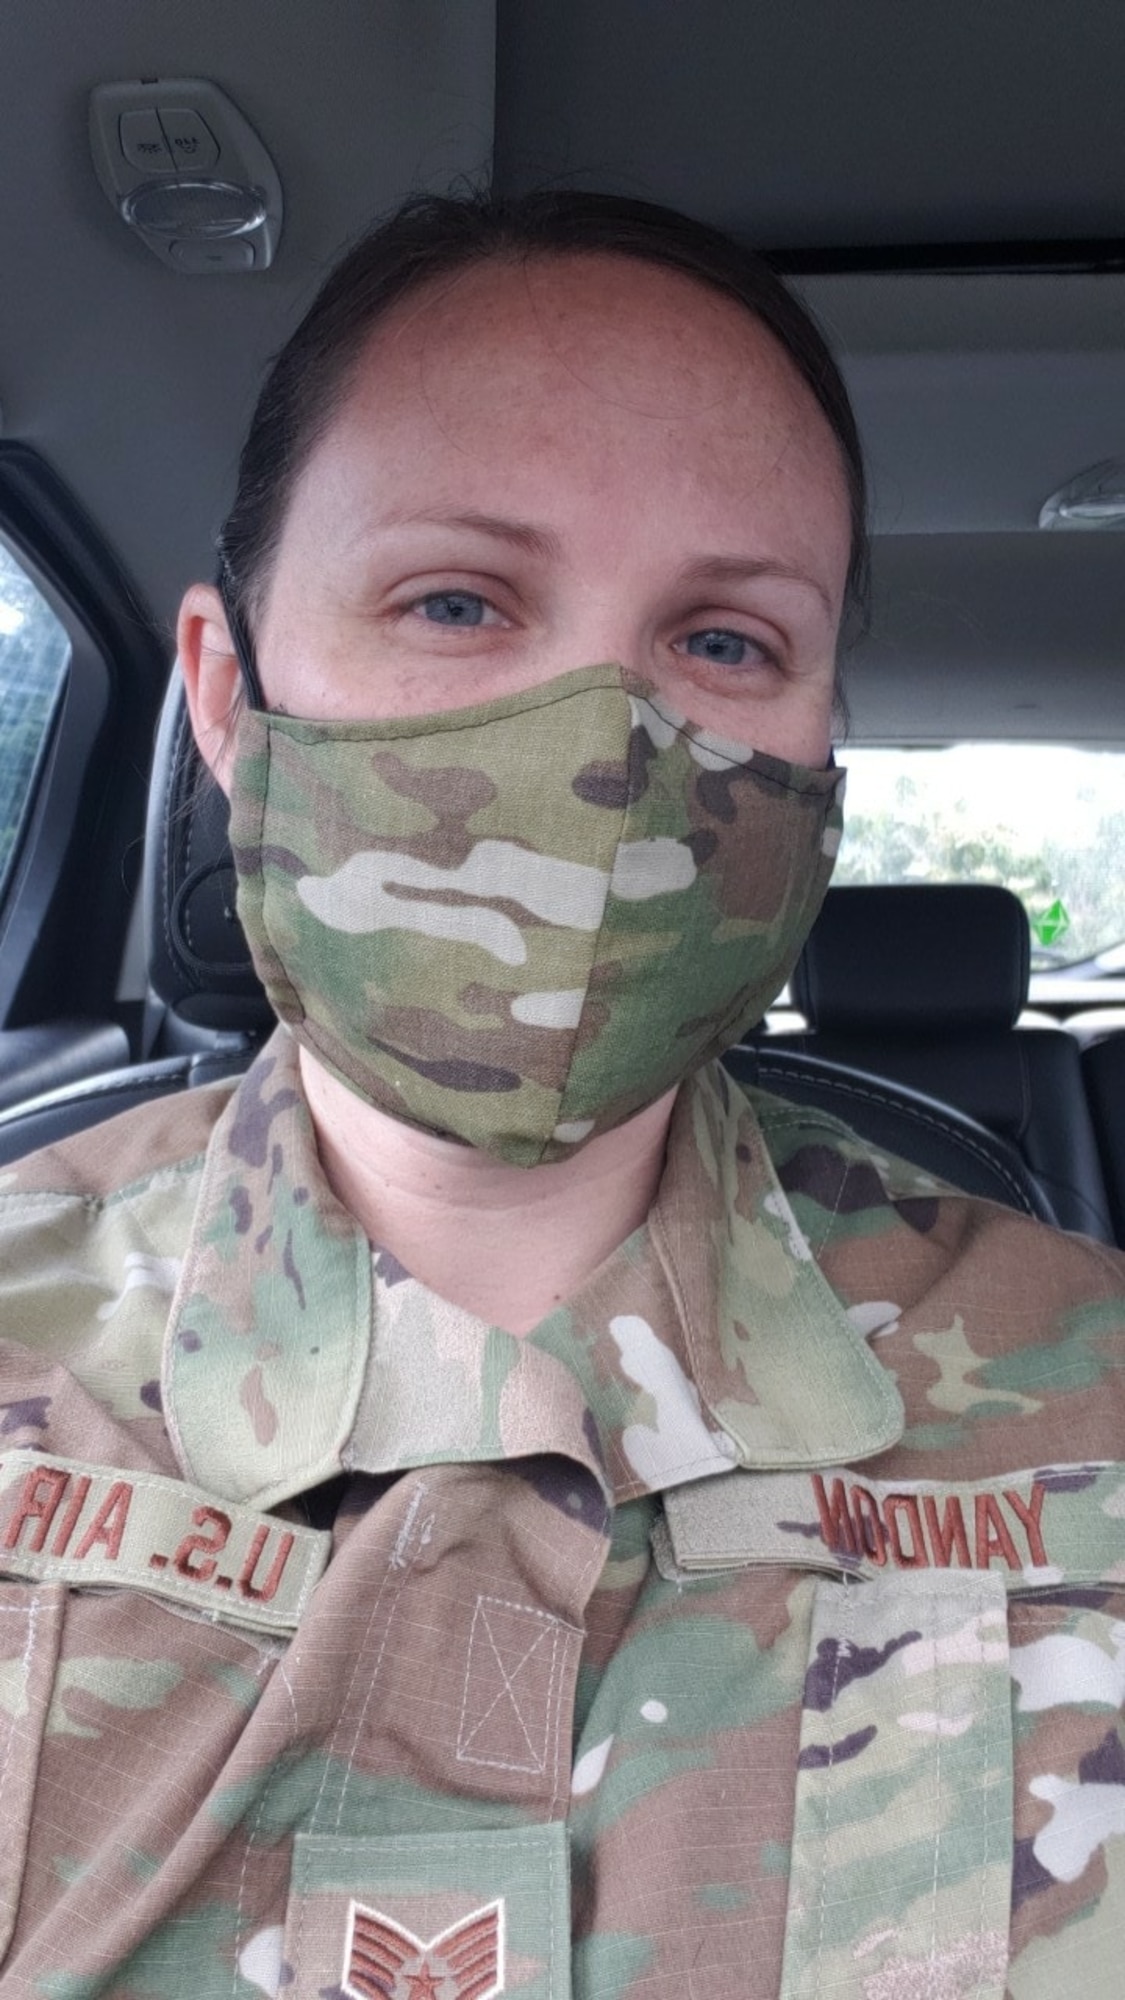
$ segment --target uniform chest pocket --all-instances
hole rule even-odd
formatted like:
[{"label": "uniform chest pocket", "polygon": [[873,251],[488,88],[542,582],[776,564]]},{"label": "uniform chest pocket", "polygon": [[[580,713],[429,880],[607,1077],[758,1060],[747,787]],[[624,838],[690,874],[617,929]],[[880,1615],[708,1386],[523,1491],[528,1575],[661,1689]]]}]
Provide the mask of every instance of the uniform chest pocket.
[{"label": "uniform chest pocket", "polygon": [[27,1852],[38,1767],[58,1660],[66,1594],[63,1585],[1,1582],[0,1587],[0,1828],[0,1960],[6,1954],[15,1924]]},{"label": "uniform chest pocket", "polygon": [[1075,1990],[1116,1991],[1120,1984],[1120,1883],[1125,1862],[1125,1602],[1125,1463],[1039,1466],[971,1482],[880,1481],[861,1467],[772,1474],[730,1474],[670,1493],[656,1559],[667,1576],[770,1567],[817,1573],[803,1689],[782,1990],[786,2000],[949,1991],[984,2000],[1026,2000]]}]

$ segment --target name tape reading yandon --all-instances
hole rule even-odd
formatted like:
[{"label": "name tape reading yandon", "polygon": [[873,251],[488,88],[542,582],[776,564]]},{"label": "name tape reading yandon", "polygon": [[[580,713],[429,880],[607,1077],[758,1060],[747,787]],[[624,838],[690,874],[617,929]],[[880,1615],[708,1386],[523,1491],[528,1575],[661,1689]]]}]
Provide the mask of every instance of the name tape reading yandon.
[{"label": "name tape reading yandon", "polygon": [[671,1565],[682,1573],[775,1563],[872,1578],[892,1572],[931,1570],[996,1570],[1011,1591],[1063,1582],[1125,1582],[1125,1463],[1044,1467],[976,1482],[877,1481],[846,1467],[798,1473],[737,1472],[679,1488],[664,1496]]},{"label": "name tape reading yandon", "polygon": [[149,1473],[124,1473],[30,1451],[16,1451],[0,1457],[0,1574],[69,1582],[80,1587],[122,1587],[142,1590],[191,1606],[213,1619],[281,1634],[295,1629],[329,1556],[331,1537],[224,1500],[171,1478]]}]

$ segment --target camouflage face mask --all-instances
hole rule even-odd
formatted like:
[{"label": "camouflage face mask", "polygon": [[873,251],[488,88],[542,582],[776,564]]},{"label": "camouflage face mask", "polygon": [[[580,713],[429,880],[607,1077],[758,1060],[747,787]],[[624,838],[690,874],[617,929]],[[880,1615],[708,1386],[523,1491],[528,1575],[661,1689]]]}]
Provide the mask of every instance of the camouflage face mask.
[{"label": "camouflage face mask", "polygon": [[636,1113],[755,1023],[783,986],[822,900],[840,834],[841,772],[801,768],[729,743],[679,717],[648,685],[612,665],[581,669],[535,689],[470,708],[372,723],[307,721],[246,708],[238,723],[231,795],[231,835],[239,881],[239,914],[272,1005],[302,1043],[365,1100],[419,1127],[459,1139],[519,1166],[554,1161]]}]

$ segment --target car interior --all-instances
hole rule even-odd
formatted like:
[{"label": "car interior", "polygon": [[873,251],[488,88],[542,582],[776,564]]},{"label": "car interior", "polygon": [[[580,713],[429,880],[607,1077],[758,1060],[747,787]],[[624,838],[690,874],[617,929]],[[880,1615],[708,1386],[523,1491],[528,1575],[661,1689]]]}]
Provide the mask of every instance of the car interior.
[{"label": "car interior", "polygon": [[837,353],[857,409],[871,481],[874,531],[870,620],[847,644],[848,730],[840,746],[854,819],[834,885],[782,1002],[727,1062],[739,1079],[828,1112],[935,1177],[1107,1242],[1125,1245],[1125,538],[1125,258],[1121,213],[1125,15],[1114,0],[990,0],[872,0],[849,8],[825,0],[354,0],[49,0],[0,10],[0,1165],[150,1097],[237,1075],[272,1025],[238,925],[222,795],[202,779],[173,665],[172,624],[185,585],[215,575],[215,540],[259,378],[343,249],[411,191],[577,185],[666,202],[728,230],[765,253],[813,311]]}]

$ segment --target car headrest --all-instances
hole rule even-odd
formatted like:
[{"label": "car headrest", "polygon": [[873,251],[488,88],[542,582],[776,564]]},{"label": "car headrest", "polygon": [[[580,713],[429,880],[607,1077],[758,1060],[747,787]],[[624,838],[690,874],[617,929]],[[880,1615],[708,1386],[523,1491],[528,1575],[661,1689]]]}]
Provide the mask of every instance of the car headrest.
[{"label": "car headrest", "polygon": [[180,674],[175,672],[166,695],[155,750],[149,801],[143,886],[150,982],[155,997],[180,1019],[202,1028],[256,1034],[270,1030],[274,1020],[253,966],[235,907],[235,877],[229,845],[227,801],[200,757],[191,731]]},{"label": "car headrest", "polygon": [[815,1029],[909,1033],[932,1028],[947,1033],[976,1028],[1011,1028],[1027,1001],[1030,958],[1029,924],[1021,902],[1010,890],[988,884],[851,887],[830,890],[790,983],[793,1002]]}]

